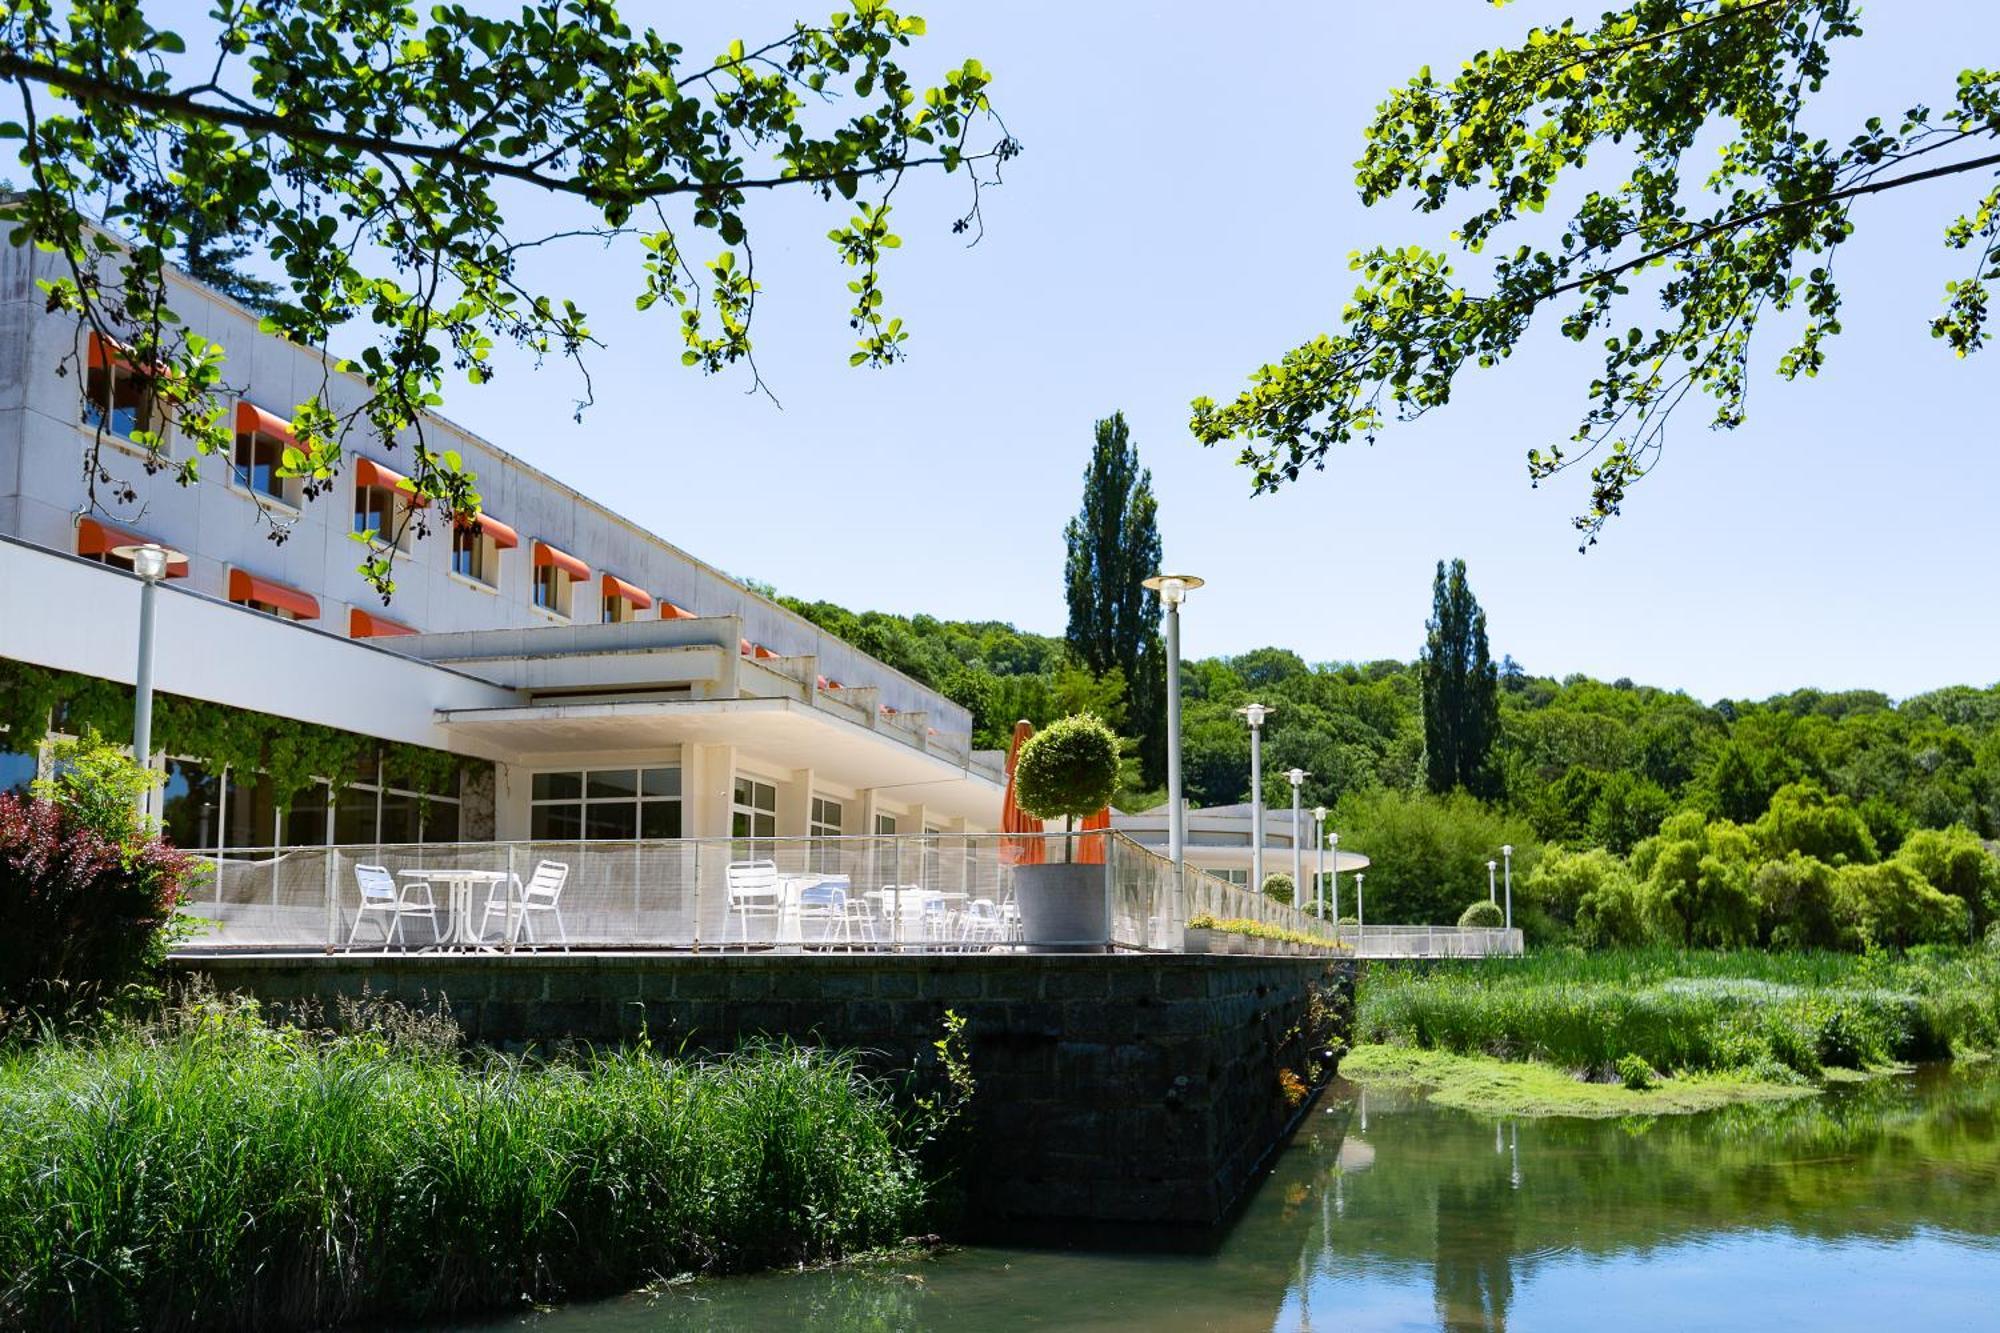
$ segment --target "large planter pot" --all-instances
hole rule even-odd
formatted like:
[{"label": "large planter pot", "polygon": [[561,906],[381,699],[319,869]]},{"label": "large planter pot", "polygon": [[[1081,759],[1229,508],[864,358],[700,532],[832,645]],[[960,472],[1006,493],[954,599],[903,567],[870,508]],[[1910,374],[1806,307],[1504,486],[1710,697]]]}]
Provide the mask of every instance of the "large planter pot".
[{"label": "large planter pot", "polygon": [[1109,945],[1109,927],[1106,915],[1105,866],[1096,864],[1058,863],[1020,866],[1015,870],[1015,891],[1024,940],[1031,949],[1048,952],[1103,952]]},{"label": "large planter pot", "polygon": [[1205,928],[1189,928],[1184,933],[1184,952],[1191,955],[1204,955],[1226,952],[1226,939],[1221,932]]}]

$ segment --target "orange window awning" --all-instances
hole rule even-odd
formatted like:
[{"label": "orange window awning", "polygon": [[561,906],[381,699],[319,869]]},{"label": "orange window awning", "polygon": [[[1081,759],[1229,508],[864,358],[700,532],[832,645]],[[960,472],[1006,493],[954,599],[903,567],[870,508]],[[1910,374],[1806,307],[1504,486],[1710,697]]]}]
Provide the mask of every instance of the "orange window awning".
[{"label": "orange window awning", "polygon": [[418,495],[407,477],[382,464],[363,458],[356,460],[355,479],[358,486],[375,487],[396,491],[412,507],[426,507],[429,503],[429,497]]},{"label": "orange window awning", "polygon": [[461,528],[470,527],[476,522],[482,535],[492,539],[497,549],[513,549],[519,546],[520,539],[516,530],[489,514],[481,513],[475,515],[459,514],[454,521]]},{"label": "orange window awning", "polygon": [[696,613],[677,604],[663,599],[659,603],[659,618],[665,620],[689,619],[698,618]]},{"label": "orange window awning", "polygon": [[533,563],[537,566],[551,566],[562,570],[575,580],[586,581],[590,578],[590,569],[583,561],[541,540],[535,540],[533,547]]},{"label": "orange window awning", "polygon": [[[119,546],[165,545],[138,532],[120,527],[86,516],[79,519],[77,535],[77,554],[87,556],[100,556],[109,554]],[[184,556],[169,563],[167,573],[168,578],[183,578],[189,576],[189,560]]]},{"label": "orange window awning", "polygon": [[416,635],[419,631],[403,623],[357,608],[350,608],[350,637],[356,639]]},{"label": "orange window awning", "polygon": [[601,579],[602,595],[608,598],[613,597],[626,601],[636,609],[643,610],[651,608],[655,602],[652,596],[641,589],[606,572]]},{"label": "orange window awning", "polygon": [[286,585],[254,575],[240,569],[230,569],[228,581],[228,599],[236,603],[256,602],[287,610],[301,619],[319,619],[320,605],[312,595]]},{"label": "orange window awning", "polygon": [[296,447],[296,442],[291,430],[290,422],[245,400],[239,400],[236,413],[236,431],[240,434],[257,434],[275,438],[292,447]]}]

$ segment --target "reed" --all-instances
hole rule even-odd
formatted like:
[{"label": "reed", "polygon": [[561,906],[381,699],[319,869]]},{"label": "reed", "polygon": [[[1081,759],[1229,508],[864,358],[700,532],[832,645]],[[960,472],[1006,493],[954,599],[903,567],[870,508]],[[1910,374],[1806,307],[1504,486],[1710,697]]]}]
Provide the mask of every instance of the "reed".
[{"label": "reed", "polygon": [[1420,965],[1371,965],[1357,1004],[1357,1040],[1545,1062],[1602,1078],[1633,1054],[1661,1072],[1745,1071],[1765,1076],[1815,1077],[1827,1066],[1861,1067],[2000,1048],[2000,959],[1979,951],[1918,951],[1899,959],[1818,953],[1647,951],[1554,952],[1518,959]]},{"label": "reed", "polygon": [[0,1324],[30,1328],[230,1329],[315,1327],[356,1319],[435,1317],[630,1288],[656,1275],[737,1270],[824,1259],[901,1239],[919,1222],[927,1198],[914,1147],[887,1092],[844,1055],[777,1044],[712,1059],[668,1059],[640,1046],[551,1063],[464,1052],[420,1024],[334,1034],[270,1026],[248,1006],[208,999],[147,1025],[18,1047],[0,1057]]}]

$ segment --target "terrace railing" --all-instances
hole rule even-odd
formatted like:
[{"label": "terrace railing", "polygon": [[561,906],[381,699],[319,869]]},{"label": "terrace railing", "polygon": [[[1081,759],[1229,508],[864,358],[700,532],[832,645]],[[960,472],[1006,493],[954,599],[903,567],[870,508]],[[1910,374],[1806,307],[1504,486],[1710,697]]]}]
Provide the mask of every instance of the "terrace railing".
[{"label": "terrace railing", "polygon": [[[944,834],[736,839],[574,840],[229,849],[202,853],[208,871],[187,908],[204,923],[182,952],[383,949],[391,915],[361,909],[357,866],[384,867],[399,887],[422,878],[437,902],[437,930],[427,914],[402,916],[400,948],[443,947],[452,934],[503,952],[567,944],[576,949],[709,950],[1038,951],[1075,942],[1029,938],[1017,908],[1020,866],[1075,856],[1101,866],[1111,948],[1128,951],[1180,952],[1190,915],[1247,918],[1333,941],[1331,924],[1191,868],[1183,869],[1121,834]],[[543,860],[568,867],[556,912],[526,913],[532,936],[508,924]],[[448,871],[475,872],[483,878],[458,905],[462,923],[454,930]],[[731,866],[769,861],[762,885]]]},{"label": "terrace railing", "polygon": [[1340,938],[1360,958],[1387,959],[1513,957],[1523,954],[1523,935],[1520,929],[1443,926],[1373,925],[1365,926],[1341,925]]}]

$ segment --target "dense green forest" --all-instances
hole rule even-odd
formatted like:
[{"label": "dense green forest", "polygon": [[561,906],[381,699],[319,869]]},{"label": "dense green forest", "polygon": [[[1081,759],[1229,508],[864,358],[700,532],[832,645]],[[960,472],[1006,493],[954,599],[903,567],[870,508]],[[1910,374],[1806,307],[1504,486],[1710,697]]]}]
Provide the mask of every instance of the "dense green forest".
[{"label": "dense green forest", "polygon": [[[1422,690],[1415,662],[1309,664],[1283,648],[1184,663],[1184,761],[1189,800],[1205,806],[1248,799],[1248,734],[1232,709],[1253,699],[1278,706],[1265,730],[1266,800],[1289,804],[1281,769],[1307,769],[1306,803],[1327,805],[1344,843],[1373,857],[1368,884],[1371,920],[1446,921],[1486,889],[1485,863],[1503,842],[1514,843],[1517,909],[1532,931],[1589,942],[1814,943],[1838,947],[1964,937],[2000,914],[2000,865],[1978,845],[2000,834],[2000,688],[1950,687],[1897,702],[1878,692],[1800,690],[1760,701],[1723,699],[1708,705],[1683,693],[1619,681],[1534,676],[1507,658],[1499,668],[1500,730],[1492,751],[1492,799],[1425,791]],[[1062,640],[994,622],[951,622],[787,601],[795,610],[970,708],[978,745],[1000,748],[1016,717],[1041,723],[1086,707],[1122,728],[1124,684],[1116,672],[1098,678],[1074,663]],[[1118,803],[1129,810],[1157,803],[1164,793],[1139,788],[1134,764]]]}]

